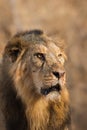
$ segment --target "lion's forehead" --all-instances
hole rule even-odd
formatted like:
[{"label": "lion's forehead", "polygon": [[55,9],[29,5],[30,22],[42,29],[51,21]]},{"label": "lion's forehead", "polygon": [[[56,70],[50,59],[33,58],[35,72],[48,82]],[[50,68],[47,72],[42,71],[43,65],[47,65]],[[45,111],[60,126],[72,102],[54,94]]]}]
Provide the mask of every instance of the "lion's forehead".
[{"label": "lion's forehead", "polygon": [[55,43],[51,42],[47,44],[37,44],[33,46],[33,50],[34,52],[38,52],[46,54],[51,53],[51,54],[55,54],[55,55],[61,52],[61,50]]},{"label": "lion's forehead", "polygon": [[48,43],[48,50],[53,53],[57,54],[61,52],[60,48],[54,43],[52,42],[51,41],[49,45]]}]

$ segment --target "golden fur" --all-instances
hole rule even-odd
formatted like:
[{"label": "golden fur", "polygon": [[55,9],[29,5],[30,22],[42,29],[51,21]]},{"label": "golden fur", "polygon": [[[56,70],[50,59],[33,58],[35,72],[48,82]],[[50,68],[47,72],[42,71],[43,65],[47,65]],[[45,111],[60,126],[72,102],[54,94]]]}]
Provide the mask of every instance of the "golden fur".
[{"label": "golden fur", "polygon": [[[66,57],[63,51],[58,45],[58,44],[41,32],[39,31],[31,31],[31,34],[30,32],[22,33],[16,35],[10,40],[5,49],[3,59],[6,59],[7,56],[7,60],[9,63],[8,68],[8,72],[11,77],[14,84],[14,88],[17,93],[17,98],[20,98],[25,107],[25,115],[27,120],[27,124],[28,124],[27,130],[67,130],[70,121],[70,117],[69,112],[70,112],[69,107],[69,96],[68,91],[66,85],[66,78],[65,73],[64,64]],[[58,83],[59,83],[61,87],[61,91],[59,92],[54,91],[46,95],[41,94],[41,88],[46,88],[46,89],[57,84]],[[52,73],[55,72],[59,73],[60,71],[64,71],[64,75],[59,79]]]}]

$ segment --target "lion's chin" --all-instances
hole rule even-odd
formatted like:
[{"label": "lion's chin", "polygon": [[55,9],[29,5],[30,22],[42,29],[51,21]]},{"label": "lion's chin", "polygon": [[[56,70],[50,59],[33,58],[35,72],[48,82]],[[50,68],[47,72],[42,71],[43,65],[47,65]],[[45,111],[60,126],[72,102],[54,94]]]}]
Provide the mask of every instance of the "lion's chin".
[{"label": "lion's chin", "polygon": [[47,98],[48,99],[57,99],[61,96],[60,91],[61,93],[61,86],[58,84],[55,85],[47,88],[41,88],[41,94]]},{"label": "lion's chin", "polygon": [[46,100],[51,101],[55,101],[53,102],[57,101],[57,102],[61,101],[61,94],[58,92],[56,91],[52,91],[54,92],[51,92],[46,96],[45,97]]}]

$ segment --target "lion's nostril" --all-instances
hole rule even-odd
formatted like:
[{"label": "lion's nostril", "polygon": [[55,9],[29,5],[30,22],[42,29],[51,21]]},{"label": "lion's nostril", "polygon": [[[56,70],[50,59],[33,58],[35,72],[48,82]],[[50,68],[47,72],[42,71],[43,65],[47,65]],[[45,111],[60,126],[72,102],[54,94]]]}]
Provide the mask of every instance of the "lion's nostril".
[{"label": "lion's nostril", "polygon": [[64,76],[65,72],[53,72],[53,73],[55,76],[56,77],[59,79],[60,78],[63,76]]},{"label": "lion's nostril", "polygon": [[53,72],[53,73],[59,80],[60,76],[59,72]]}]

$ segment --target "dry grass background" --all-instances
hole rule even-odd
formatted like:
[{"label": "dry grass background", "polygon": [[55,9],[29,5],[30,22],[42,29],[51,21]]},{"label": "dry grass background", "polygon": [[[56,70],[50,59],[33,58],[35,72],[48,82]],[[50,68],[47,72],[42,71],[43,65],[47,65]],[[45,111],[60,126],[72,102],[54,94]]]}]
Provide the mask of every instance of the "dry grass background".
[{"label": "dry grass background", "polygon": [[[72,114],[72,124],[73,130],[87,130],[87,0],[35,0],[37,1],[31,0],[0,0],[0,61],[2,55],[4,46],[11,36],[15,34],[17,32],[23,30],[28,30],[36,28],[39,28],[45,30],[45,32],[55,38],[61,37],[65,42],[67,47],[66,52],[68,56],[68,60],[66,68],[67,70],[67,80],[70,91],[71,98]],[[0,113],[0,130],[5,130],[4,128],[3,121],[3,117]]]}]

